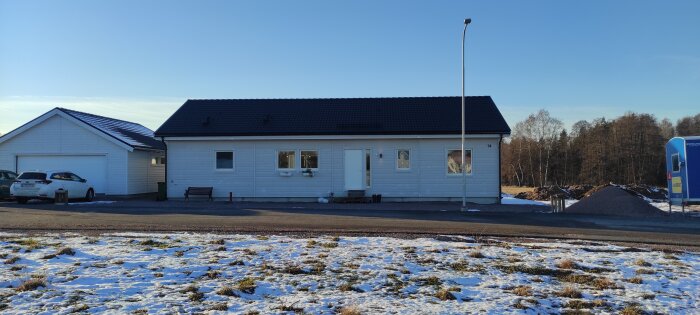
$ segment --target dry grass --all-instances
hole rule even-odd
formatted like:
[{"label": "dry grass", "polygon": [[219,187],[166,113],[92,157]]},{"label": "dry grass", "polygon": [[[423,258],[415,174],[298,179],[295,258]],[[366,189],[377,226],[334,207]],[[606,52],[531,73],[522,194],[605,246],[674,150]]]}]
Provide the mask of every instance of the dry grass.
[{"label": "dry grass", "polygon": [[324,248],[336,248],[338,247],[338,243],[336,242],[331,242],[327,243],[323,243],[320,245]]},{"label": "dry grass", "polygon": [[217,270],[210,270],[205,274],[205,278],[206,277],[210,279],[215,279],[219,277],[221,273]]},{"label": "dry grass", "polygon": [[44,278],[42,277],[38,277],[40,278],[35,278],[29,279],[25,281],[17,287],[16,291],[31,291],[36,289],[40,287],[46,287],[46,283]]},{"label": "dry grass", "polygon": [[508,273],[513,273],[518,272],[523,273],[540,276],[555,276],[559,277],[564,276],[571,274],[571,271],[565,270],[552,269],[541,266],[529,266],[521,264],[519,265],[496,265],[495,268],[503,272]]},{"label": "dry grass", "polygon": [[283,312],[290,312],[299,313],[303,313],[303,308],[301,307],[296,307],[295,304],[297,303],[293,303],[288,305],[287,304],[283,304],[277,307],[277,309]]},{"label": "dry grass", "polygon": [[180,293],[184,293],[193,292],[198,292],[199,288],[197,286],[193,285],[189,285],[189,286],[181,290]]},{"label": "dry grass", "polygon": [[522,285],[517,287],[512,290],[513,293],[519,296],[532,296],[532,287],[526,285]]},{"label": "dry grass", "polygon": [[605,301],[601,300],[586,301],[580,300],[569,300],[564,306],[567,308],[576,309],[574,310],[585,309],[592,309],[596,307],[602,307],[607,305]]},{"label": "dry grass", "polygon": [[340,315],[361,315],[361,313],[358,307],[356,306],[348,306],[341,308],[338,313]]},{"label": "dry grass", "polygon": [[562,291],[556,293],[556,295],[560,297],[575,298],[581,298],[582,296],[581,292],[578,290],[570,286],[566,286]]},{"label": "dry grass", "polygon": [[643,282],[642,278],[637,276],[636,277],[630,278],[626,280],[627,282],[635,284],[642,284]]},{"label": "dry grass", "polygon": [[636,274],[655,274],[655,271],[651,269],[646,268],[642,268],[637,270],[636,269]]},{"label": "dry grass", "polygon": [[11,242],[25,247],[30,251],[36,249],[43,247],[43,245],[37,240],[33,239],[29,238],[31,239],[23,239]]},{"label": "dry grass", "polygon": [[472,251],[471,253],[470,251],[469,257],[474,258],[485,258],[481,251]]},{"label": "dry grass", "polygon": [[354,291],[357,292],[364,292],[351,284],[353,283],[346,282],[348,283],[341,284],[338,288],[339,291],[344,292]]},{"label": "dry grass", "polygon": [[435,293],[435,297],[443,301],[451,300],[455,300],[457,298],[448,290],[444,289],[440,289]]},{"label": "dry grass", "polygon": [[628,305],[621,310],[619,314],[622,315],[640,315],[644,314],[643,310],[637,305]]},{"label": "dry grass", "polygon": [[224,303],[218,303],[214,305],[210,308],[210,310],[217,311],[227,311],[228,309],[229,308],[227,303],[223,302]]},{"label": "dry grass", "polygon": [[428,277],[420,279],[421,284],[425,286],[426,285],[435,285],[433,286],[441,285],[442,283],[442,282],[438,277],[434,276],[429,276],[431,277]]},{"label": "dry grass", "polygon": [[516,186],[502,186],[501,188],[503,193],[514,195],[515,195],[522,192],[532,192],[534,189],[534,187],[528,187],[522,186],[524,187]]},{"label": "dry grass", "polygon": [[651,267],[652,265],[652,264],[640,258],[640,259],[635,260],[634,264],[638,266],[645,267]]},{"label": "dry grass", "polygon": [[237,294],[236,294],[233,287],[228,286],[224,286],[215,292],[219,295],[226,296],[232,296],[236,297],[239,295]]},{"label": "dry grass", "polygon": [[245,277],[237,282],[237,288],[242,292],[249,294],[253,294],[256,288],[257,287],[256,282],[253,278]]},{"label": "dry grass", "polygon": [[19,258],[21,257],[15,256],[12,257],[4,261],[4,264],[13,264],[21,259]]},{"label": "dry grass", "polygon": [[194,292],[190,293],[189,297],[188,297],[190,301],[194,302],[198,302],[204,299],[204,293],[200,292]]},{"label": "dry grass", "polygon": [[282,271],[285,273],[294,275],[305,274],[307,273],[304,269],[299,266],[295,265],[286,265],[288,266],[284,267]]},{"label": "dry grass", "polygon": [[556,263],[556,267],[562,269],[577,269],[578,267],[578,265],[574,260],[570,259],[565,259]]},{"label": "dry grass", "polygon": [[164,248],[168,248],[168,244],[150,239],[140,242],[139,244],[143,246],[154,247],[164,249]]}]

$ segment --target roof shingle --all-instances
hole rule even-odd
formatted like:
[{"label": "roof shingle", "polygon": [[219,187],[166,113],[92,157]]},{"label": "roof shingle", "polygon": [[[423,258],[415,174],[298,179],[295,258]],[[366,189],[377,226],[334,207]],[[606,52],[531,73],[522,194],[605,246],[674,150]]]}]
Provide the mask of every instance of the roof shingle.
[{"label": "roof shingle", "polygon": [[139,124],[131,122],[96,115],[63,108],[57,108],[61,111],[122,142],[135,148],[165,150],[164,144],[154,137],[153,131]]},{"label": "roof shingle", "polygon": [[[234,99],[188,100],[155,132],[155,136],[186,136],[190,137],[203,136],[269,136],[292,135],[404,135],[457,134],[461,133],[461,97],[399,97],[395,98],[344,98],[322,99]],[[471,96],[466,98],[467,112],[465,116],[467,134],[509,134],[511,130],[490,96]]]}]

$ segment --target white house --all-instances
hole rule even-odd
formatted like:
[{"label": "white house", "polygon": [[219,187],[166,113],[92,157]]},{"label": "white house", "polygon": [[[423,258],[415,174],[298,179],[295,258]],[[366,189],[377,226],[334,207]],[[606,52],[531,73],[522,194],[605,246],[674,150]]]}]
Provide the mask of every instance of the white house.
[{"label": "white house", "polygon": [[153,192],[157,191],[157,182],[164,182],[165,174],[164,144],[152,136],[154,132],[139,124],[61,108],[56,108],[0,137],[0,168],[20,172],[31,170],[70,170],[92,183],[97,194],[118,195],[128,195]]},{"label": "white house", "polygon": [[[187,187],[213,187],[214,197],[228,197],[230,192],[238,200],[268,200],[272,201],[311,200],[332,195],[342,197],[353,191],[368,195],[381,194],[382,200],[395,201],[461,200],[462,184],[460,164],[461,97],[408,97],[402,98],[285,99],[188,100],[154,133],[167,143],[167,189],[169,198],[182,198]],[[490,96],[467,97],[466,133],[467,198],[471,201],[485,203],[500,203],[500,141],[510,130]]]}]

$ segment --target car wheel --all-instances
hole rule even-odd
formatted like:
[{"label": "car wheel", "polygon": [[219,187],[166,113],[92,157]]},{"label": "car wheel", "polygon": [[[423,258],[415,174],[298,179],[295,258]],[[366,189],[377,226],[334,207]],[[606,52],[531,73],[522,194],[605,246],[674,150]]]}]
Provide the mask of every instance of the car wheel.
[{"label": "car wheel", "polygon": [[16,198],[16,199],[19,205],[20,204],[27,204],[28,200],[27,198]]},{"label": "car wheel", "polygon": [[89,189],[86,194],[85,198],[85,201],[91,202],[94,198],[94,193],[93,189]]}]

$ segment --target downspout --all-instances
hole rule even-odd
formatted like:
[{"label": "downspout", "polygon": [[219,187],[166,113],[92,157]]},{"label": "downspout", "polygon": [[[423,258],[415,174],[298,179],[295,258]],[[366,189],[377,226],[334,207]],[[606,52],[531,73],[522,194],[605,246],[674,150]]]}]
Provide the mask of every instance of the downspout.
[{"label": "downspout", "polygon": [[18,160],[19,156],[17,155],[15,155],[15,173],[18,174],[19,174],[18,169]]},{"label": "downspout", "polygon": [[168,182],[168,167],[170,159],[168,157],[168,152],[167,145],[164,139],[164,137],[161,137],[161,141],[163,144],[165,148],[165,154],[166,162],[164,166],[165,168],[164,174],[165,186],[165,200],[167,200]]},{"label": "downspout", "polygon": [[501,204],[502,200],[502,196],[501,167],[501,151],[503,136],[503,134],[500,134],[499,138],[498,153],[498,192],[499,190],[498,199],[498,204]]}]

